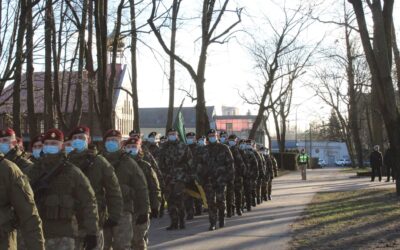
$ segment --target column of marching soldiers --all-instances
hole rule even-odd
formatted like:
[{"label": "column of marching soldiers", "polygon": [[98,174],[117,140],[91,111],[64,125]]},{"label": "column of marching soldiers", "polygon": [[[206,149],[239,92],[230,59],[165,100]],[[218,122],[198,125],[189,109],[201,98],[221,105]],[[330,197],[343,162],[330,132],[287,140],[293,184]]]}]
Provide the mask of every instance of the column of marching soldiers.
[{"label": "column of marching soldiers", "polygon": [[245,210],[250,211],[258,204],[271,199],[271,191],[272,179],[277,176],[277,163],[266,147],[259,147],[250,139],[240,139],[234,134],[229,135],[223,131],[219,133],[212,129],[204,136],[198,136],[194,133],[186,133],[186,143],[179,139],[177,130],[171,129],[161,139],[155,131],[149,134],[147,140],[142,142],[140,133],[131,130],[128,140],[123,140],[119,130],[108,130],[103,137],[104,149],[100,151],[91,141],[89,127],[78,126],[66,136],[59,129],[50,129],[46,133],[36,136],[31,142],[31,153],[26,152],[12,129],[8,128],[0,130],[0,249],[39,249],[147,249],[150,220],[162,217],[167,208],[171,223],[167,230],[185,229],[185,222],[207,211],[209,216],[209,230],[216,230],[218,224],[221,229],[225,224],[225,217],[241,216]]}]

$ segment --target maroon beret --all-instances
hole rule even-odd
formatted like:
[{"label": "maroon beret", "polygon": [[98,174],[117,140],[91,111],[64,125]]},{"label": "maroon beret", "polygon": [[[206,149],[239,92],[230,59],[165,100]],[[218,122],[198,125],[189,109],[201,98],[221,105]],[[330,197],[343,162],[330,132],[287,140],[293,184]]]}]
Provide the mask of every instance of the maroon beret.
[{"label": "maroon beret", "polygon": [[108,130],[105,134],[104,133],[103,140],[104,140],[109,137],[122,137],[122,135],[120,131],[113,129]]},{"label": "maroon beret", "polygon": [[129,139],[125,141],[124,145],[134,144],[135,145],[140,145],[142,141],[141,140],[140,138],[136,137],[133,137],[129,138]]},{"label": "maroon beret", "polygon": [[7,137],[15,135],[15,131],[14,130],[10,128],[8,128],[0,130],[0,138]]},{"label": "maroon beret", "polygon": [[71,139],[73,135],[80,134],[84,133],[85,134],[89,136],[90,136],[90,129],[88,127],[84,126],[78,126],[76,127],[70,132],[69,136]]},{"label": "maroon beret", "polygon": [[55,128],[51,128],[53,129],[50,129],[46,132],[45,133],[43,137],[43,141],[50,140],[55,140],[63,142],[64,140],[64,135],[62,131]]},{"label": "maroon beret", "polygon": [[43,142],[43,140],[44,134],[40,134],[36,136],[31,140],[30,145],[32,147],[34,143],[39,142]]}]

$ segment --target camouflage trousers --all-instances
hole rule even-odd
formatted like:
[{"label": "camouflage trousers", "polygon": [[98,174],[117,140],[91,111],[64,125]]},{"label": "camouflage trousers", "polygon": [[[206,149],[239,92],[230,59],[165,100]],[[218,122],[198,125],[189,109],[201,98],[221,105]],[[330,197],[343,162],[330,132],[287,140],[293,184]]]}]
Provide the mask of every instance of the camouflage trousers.
[{"label": "camouflage trousers", "polygon": [[0,232],[0,248],[1,250],[5,249],[10,250],[16,250],[17,248],[17,233],[15,229],[14,231],[6,233],[7,232]]},{"label": "camouflage trousers", "polygon": [[265,200],[266,196],[271,195],[272,183],[272,179],[268,178],[266,179],[262,182],[261,193],[262,196]]},{"label": "camouflage trousers", "polygon": [[185,213],[184,198],[185,200],[185,192],[184,194],[185,184],[182,182],[177,182],[175,183],[169,183],[166,187],[166,194],[168,206],[168,210],[170,218],[172,223],[178,223],[179,219],[179,217],[184,217]]},{"label": "camouflage trousers", "polygon": [[251,202],[254,197],[253,196],[253,186],[255,186],[255,185],[254,181],[250,178],[245,178],[244,181],[243,185],[244,189],[244,193],[246,204],[250,204],[250,206],[252,202]]},{"label": "camouflage trousers", "polygon": [[132,224],[133,230],[133,234],[131,243],[132,247],[133,250],[145,250],[147,249],[148,241],[148,232],[150,225],[150,220],[149,220],[145,223],[138,225],[136,224],[137,216],[139,215],[134,214],[133,217]]},{"label": "camouflage trousers", "polygon": [[225,197],[226,185],[217,184],[215,185],[209,183],[204,186],[204,190],[206,195],[208,206],[209,220],[211,224],[215,224],[217,220],[217,211],[221,217],[225,212],[226,203]]},{"label": "camouflage trousers", "polygon": [[242,208],[243,204],[243,178],[241,177],[235,177],[234,187],[235,199],[235,204],[236,208]]},{"label": "camouflage trousers", "polygon": [[45,249],[48,250],[74,250],[75,248],[75,240],[74,238],[66,237],[59,237],[61,238],[56,238],[46,239],[45,244]]},{"label": "camouflage trousers", "polygon": [[264,178],[262,177],[258,177],[257,182],[255,186],[255,193],[253,194],[256,198],[257,196],[257,199],[261,199],[261,193],[262,187],[264,180]]},{"label": "camouflage trousers", "polygon": [[234,182],[228,182],[226,188],[226,205],[232,207],[235,205],[235,197],[234,186]]},{"label": "camouflage trousers", "polygon": [[[86,235],[85,231],[83,230],[79,230],[79,237],[76,238],[75,243],[75,250],[82,250],[84,249],[83,245],[84,243],[84,239]],[[104,233],[102,229],[101,231],[100,229],[99,234],[97,237],[97,246],[92,250],[103,250],[104,246]]]},{"label": "camouflage trousers", "polygon": [[133,231],[132,226],[132,213],[124,211],[119,221],[118,225],[112,228],[108,228],[104,229],[104,249],[107,250],[112,248],[114,250],[127,250],[131,249],[131,240]]}]

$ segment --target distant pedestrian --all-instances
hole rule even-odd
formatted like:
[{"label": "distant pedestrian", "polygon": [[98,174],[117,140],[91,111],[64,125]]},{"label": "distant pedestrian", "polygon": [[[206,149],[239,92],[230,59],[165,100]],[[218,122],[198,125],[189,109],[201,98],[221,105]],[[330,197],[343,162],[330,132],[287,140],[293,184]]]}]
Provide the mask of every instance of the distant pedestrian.
[{"label": "distant pedestrian", "polygon": [[384,155],[384,164],[386,168],[387,178],[386,182],[389,182],[390,180],[391,175],[392,177],[393,182],[395,178],[394,174],[395,160],[395,153],[393,149],[393,148],[390,147],[390,143],[389,146]]},{"label": "distant pedestrian", "polygon": [[305,153],[305,149],[302,149],[300,154],[299,154],[297,158],[297,162],[300,168],[301,172],[302,180],[306,180],[306,170],[309,165],[309,158],[308,154]]},{"label": "distant pedestrian", "polygon": [[370,161],[372,169],[371,181],[372,183],[375,179],[375,176],[378,175],[379,179],[380,182],[382,178],[382,171],[383,159],[381,151],[380,153],[380,149],[379,145],[375,145],[373,149],[373,152],[371,152],[370,157]]}]

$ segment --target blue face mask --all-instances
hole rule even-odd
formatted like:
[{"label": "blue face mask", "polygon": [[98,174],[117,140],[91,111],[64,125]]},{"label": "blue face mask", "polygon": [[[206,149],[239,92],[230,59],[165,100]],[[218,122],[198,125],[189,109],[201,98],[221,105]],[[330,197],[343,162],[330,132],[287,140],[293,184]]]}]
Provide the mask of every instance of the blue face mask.
[{"label": "blue face mask", "polygon": [[9,143],[0,143],[0,152],[4,154],[6,154],[10,151],[10,147]]},{"label": "blue face mask", "polygon": [[58,146],[50,145],[44,145],[43,149],[43,153],[48,154],[55,154],[59,153],[60,150]]},{"label": "blue face mask", "polygon": [[72,141],[72,147],[76,149],[78,152],[82,152],[83,151],[87,148],[87,144],[85,140],[77,139],[76,139]]},{"label": "blue face mask", "polygon": [[115,152],[119,150],[119,143],[115,141],[106,141],[105,146],[107,151],[111,153]]},{"label": "blue face mask", "polygon": [[65,148],[65,152],[68,154],[72,152],[74,149],[72,146],[66,146]]},{"label": "blue face mask", "polygon": [[225,137],[221,137],[220,140],[221,143],[225,143],[226,139]]},{"label": "blue face mask", "polygon": [[41,155],[40,155],[42,151],[42,149],[33,149],[32,154],[32,155],[35,159],[39,159]]},{"label": "blue face mask", "polygon": [[236,145],[236,142],[234,141],[229,141],[229,146],[233,147],[234,146]]},{"label": "blue face mask", "polygon": [[126,152],[133,156],[137,156],[139,152],[139,149],[137,148],[129,148],[131,149],[126,149]]},{"label": "blue face mask", "polygon": [[247,145],[245,144],[240,144],[239,147],[241,150],[245,150]]},{"label": "blue face mask", "polygon": [[168,137],[168,141],[173,141],[173,142],[177,140],[177,136],[173,135],[169,135]]},{"label": "blue face mask", "polygon": [[216,143],[217,142],[217,138],[215,137],[209,137],[210,144],[211,143]]},{"label": "blue face mask", "polygon": [[205,140],[199,140],[198,143],[199,146],[205,146]]},{"label": "blue face mask", "polygon": [[194,140],[192,139],[188,139],[186,140],[188,145],[190,145],[194,143]]},{"label": "blue face mask", "polygon": [[247,150],[248,149],[252,149],[252,145],[246,145]]},{"label": "blue face mask", "polygon": [[148,142],[153,143],[155,143],[155,138],[153,137],[149,137],[148,140]]}]

